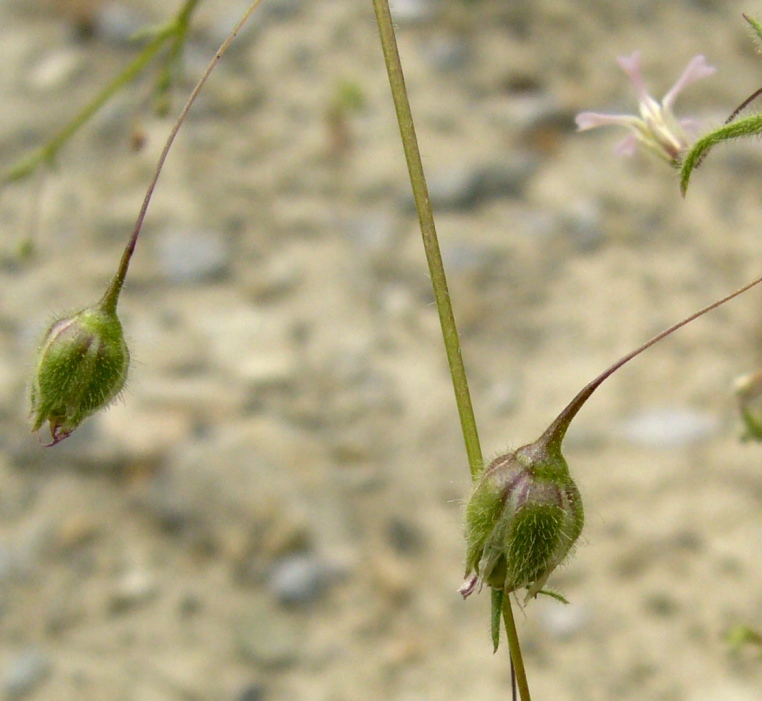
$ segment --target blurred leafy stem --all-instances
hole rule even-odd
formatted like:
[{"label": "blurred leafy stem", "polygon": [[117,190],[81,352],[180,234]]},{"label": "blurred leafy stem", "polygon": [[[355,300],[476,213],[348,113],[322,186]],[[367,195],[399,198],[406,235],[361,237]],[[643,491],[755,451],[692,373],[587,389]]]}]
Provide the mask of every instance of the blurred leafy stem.
[{"label": "blurred leafy stem", "polygon": [[[472,479],[476,481],[483,470],[483,458],[454,316],[424,173],[397,45],[393,22],[387,0],[373,0],[378,27],[413,192],[433,289],[437,307]],[[523,701],[531,701],[522,655],[509,597],[503,597],[497,610],[502,610],[517,684]],[[493,636],[495,624],[493,619]]]},{"label": "blurred leafy stem", "polygon": [[[742,137],[757,136],[762,134],[762,114],[757,114],[741,119],[736,119],[739,114],[752,102],[762,94],[762,89],[756,91],[739,105],[727,119],[724,125],[698,139],[682,160],[680,182],[681,193],[685,196],[692,174],[700,165],[713,147],[722,142]],[[762,23],[744,14],[744,18],[748,22],[754,33],[758,43],[762,48]]]},{"label": "blurred leafy stem", "polygon": [[191,17],[200,0],[185,0],[179,12],[168,23],[149,28],[134,37],[151,39],[134,60],[67,124],[63,127],[47,142],[9,167],[0,177],[0,187],[21,180],[29,176],[41,165],[49,165],[53,163],[58,153],[74,134],[82,127],[117,93],[136,79],[171,40],[171,45],[156,87],[157,110],[169,109],[166,97],[171,83],[171,76],[187,36]]}]

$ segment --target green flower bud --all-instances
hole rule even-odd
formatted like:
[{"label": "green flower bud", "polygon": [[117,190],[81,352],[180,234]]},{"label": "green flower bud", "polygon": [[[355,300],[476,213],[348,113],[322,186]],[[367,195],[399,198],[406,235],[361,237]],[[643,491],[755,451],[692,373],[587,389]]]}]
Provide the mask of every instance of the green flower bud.
[{"label": "green flower bud", "polygon": [[762,372],[757,372],[737,378],[734,383],[735,394],[738,400],[741,417],[744,427],[744,432],[741,440],[749,440],[762,441]]},{"label": "green flower bud", "polygon": [[54,321],[45,335],[38,350],[30,390],[30,414],[33,432],[39,430],[47,420],[53,441],[48,445],[55,445],[67,437],[89,416],[110,404],[123,389],[127,376],[129,364],[129,352],[125,343],[121,324],[112,305],[103,302],[72,315]]},{"label": "green flower bud", "polygon": [[465,598],[485,583],[492,588],[509,593],[522,588],[528,588],[527,600],[537,594],[543,587],[552,571],[565,560],[582,531],[584,514],[581,498],[560,450],[551,450],[546,441],[542,440],[496,458],[484,471],[466,507],[466,531],[467,551],[466,580],[459,591]]}]

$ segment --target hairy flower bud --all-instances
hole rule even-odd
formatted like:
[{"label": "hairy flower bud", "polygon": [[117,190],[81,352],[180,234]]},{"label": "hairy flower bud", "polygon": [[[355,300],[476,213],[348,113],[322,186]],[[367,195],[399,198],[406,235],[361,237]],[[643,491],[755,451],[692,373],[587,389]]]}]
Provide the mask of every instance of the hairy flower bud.
[{"label": "hairy flower bud", "polygon": [[124,387],[129,367],[129,352],[125,343],[121,324],[114,309],[102,303],[55,321],[46,333],[38,350],[30,390],[30,417],[33,423],[32,431],[38,431],[47,420],[53,441],[48,445],[54,445],[66,438],[88,417],[114,400]]},{"label": "hairy flower bud", "polygon": [[733,384],[744,426],[743,440],[749,440],[762,441],[762,371],[738,377]]},{"label": "hairy flower bud", "polygon": [[545,442],[539,441],[495,459],[484,471],[466,507],[466,529],[467,551],[466,579],[459,592],[465,597],[484,584],[507,593],[523,588],[528,588],[527,600],[540,592],[551,573],[568,555],[583,528],[584,514],[580,494],[569,473],[568,466],[560,451],[551,451]]}]

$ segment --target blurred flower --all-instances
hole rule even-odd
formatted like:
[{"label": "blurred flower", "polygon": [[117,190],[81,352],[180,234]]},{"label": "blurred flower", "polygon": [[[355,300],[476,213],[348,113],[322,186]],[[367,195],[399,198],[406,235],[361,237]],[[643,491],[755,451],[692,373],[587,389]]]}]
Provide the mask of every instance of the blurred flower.
[{"label": "blurred flower", "polygon": [[620,66],[626,72],[636,89],[639,101],[639,115],[613,115],[590,112],[579,113],[576,118],[576,123],[580,131],[611,125],[628,127],[632,133],[618,145],[616,151],[622,155],[632,155],[639,143],[661,158],[672,164],[676,163],[680,155],[689,145],[689,135],[695,131],[697,125],[694,120],[678,120],[672,110],[674,102],[681,91],[693,82],[711,75],[717,70],[708,64],[703,55],[695,56],[689,63],[678,80],[665,95],[660,103],[647,92],[641,71],[641,53],[635,50],[629,57],[621,57],[617,59]]},{"label": "blurred flower", "polygon": [[742,421],[744,426],[744,432],[741,440],[749,440],[762,441],[762,371],[737,377],[733,384],[733,388],[737,399]]}]

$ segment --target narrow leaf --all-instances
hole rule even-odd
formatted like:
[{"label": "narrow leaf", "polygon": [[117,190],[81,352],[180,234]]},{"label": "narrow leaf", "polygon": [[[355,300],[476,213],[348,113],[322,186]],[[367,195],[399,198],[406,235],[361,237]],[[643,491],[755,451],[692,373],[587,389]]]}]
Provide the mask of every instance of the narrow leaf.
[{"label": "narrow leaf", "polygon": [[498,650],[500,638],[500,630],[501,618],[503,599],[505,594],[503,589],[491,588],[491,634],[493,646],[493,653]]},{"label": "narrow leaf", "polygon": [[757,20],[745,14],[744,13],[743,17],[749,24],[755,33],[759,41],[762,42],[762,24]]},{"label": "narrow leaf", "polygon": [[564,596],[557,592],[546,588],[539,591],[538,594],[544,595],[554,599],[564,604],[569,604],[569,602]]},{"label": "narrow leaf", "polygon": [[762,133],[762,114],[756,114],[727,124],[705,135],[698,140],[684,157],[681,169],[680,191],[685,196],[692,173],[701,163],[711,148],[720,143],[732,139],[757,135]]}]

